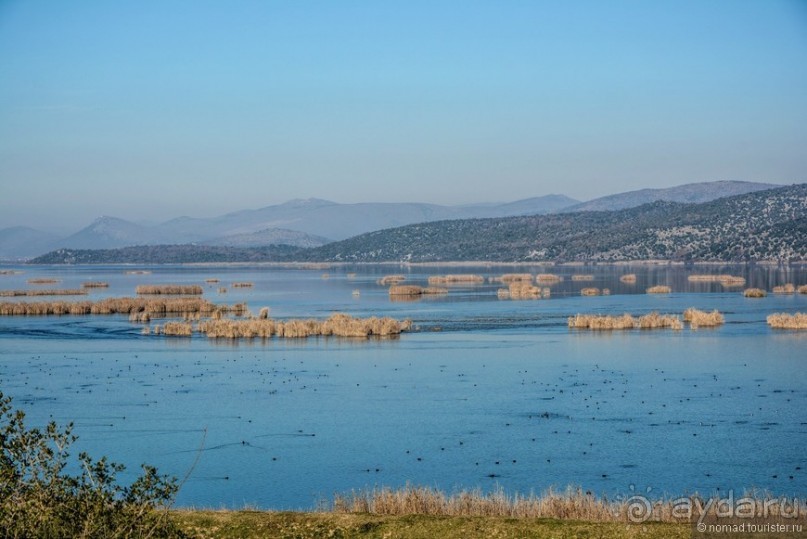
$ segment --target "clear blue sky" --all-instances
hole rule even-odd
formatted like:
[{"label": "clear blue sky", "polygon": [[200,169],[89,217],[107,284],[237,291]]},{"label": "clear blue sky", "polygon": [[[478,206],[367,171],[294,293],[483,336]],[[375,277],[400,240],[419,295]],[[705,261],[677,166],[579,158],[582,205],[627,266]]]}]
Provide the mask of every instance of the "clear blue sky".
[{"label": "clear blue sky", "polygon": [[180,215],[207,216],[312,196],[340,201],[418,201],[456,203],[510,200],[558,192],[583,200],[624,190],[723,179],[786,183],[807,181],[807,0],[468,1],[178,1],[0,0],[0,227],[23,224],[46,228],[83,226],[102,213],[135,220],[160,220]]}]

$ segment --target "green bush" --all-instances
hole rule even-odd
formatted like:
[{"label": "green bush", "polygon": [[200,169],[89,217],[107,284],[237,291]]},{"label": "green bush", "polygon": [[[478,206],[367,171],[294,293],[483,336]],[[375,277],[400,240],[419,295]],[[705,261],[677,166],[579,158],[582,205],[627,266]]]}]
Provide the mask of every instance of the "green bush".
[{"label": "green bush", "polygon": [[68,448],[77,438],[72,433],[72,423],[63,429],[51,421],[44,430],[25,427],[25,412],[12,409],[11,398],[0,393],[0,537],[17,538],[149,538],[184,537],[169,518],[168,510],[178,490],[176,479],[160,475],[154,467],[143,465],[143,473],[130,486],[120,486],[115,475],[124,470],[123,465],[108,461],[106,457],[94,460],[84,452],[79,455],[77,464],[80,471],[76,476],[66,473],[69,462]]}]

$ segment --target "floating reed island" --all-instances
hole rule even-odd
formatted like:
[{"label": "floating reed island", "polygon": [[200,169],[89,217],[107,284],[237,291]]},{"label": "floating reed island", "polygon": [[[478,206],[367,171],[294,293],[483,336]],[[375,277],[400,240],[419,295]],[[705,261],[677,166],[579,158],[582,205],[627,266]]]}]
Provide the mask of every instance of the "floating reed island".
[{"label": "floating reed island", "polygon": [[716,309],[711,312],[702,311],[695,308],[689,308],[684,311],[683,316],[684,321],[689,323],[692,329],[696,329],[699,327],[715,327],[724,324],[724,316]]},{"label": "floating reed island", "polygon": [[638,277],[634,274],[626,274],[621,276],[620,277],[620,282],[627,284],[632,284],[636,283]]},{"label": "floating reed island", "polygon": [[791,283],[787,283],[779,286],[774,286],[771,291],[776,294],[792,294],[796,292],[796,287]]},{"label": "floating reed island", "polygon": [[444,295],[448,294],[448,289],[440,287],[423,287],[416,285],[394,285],[389,288],[389,297],[416,297],[424,295]]},{"label": "floating reed island", "polygon": [[428,284],[433,285],[470,284],[482,284],[486,281],[483,276],[472,274],[450,274],[446,275],[436,275],[428,277]]},{"label": "floating reed island", "polygon": [[89,282],[84,282],[81,284],[82,288],[108,288],[110,283],[98,281],[91,281]]},{"label": "floating reed island", "polygon": [[743,295],[748,298],[763,298],[767,296],[767,291],[757,288],[749,288],[744,290]]},{"label": "floating reed island", "polygon": [[0,297],[45,296],[56,296],[79,295],[87,295],[87,291],[80,289],[39,289],[37,290],[0,290]]},{"label": "floating reed island", "polygon": [[500,299],[506,299],[519,300],[549,298],[552,293],[548,287],[542,287],[535,286],[527,282],[516,281],[510,283],[507,288],[502,288],[497,290],[497,297]]},{"label": "floating reed island", "polygon": [[587,282],[594,281],[594,275],[588,274],[576,274],[571,277],[572,281],[579,282]]},{"label": "floating reed island", "polygon": [[528,273],[508,273],[500,276],[491,278],[491,282],[500,282],[506,284],[517,282],[521,282],[532,283],[534,278],[532,274]]},{"label": "floating reed island", "polygon": [[671,287],[666,285],[656,285],[646,289],[646,294],[668,294],[672,292]]},{"label": "floating reed island", "polygon": [[740,276],[735,276],[728,274],[695,274],[687,276],[688,282],[718,282],[725,285],[732,286],[740,286],[745,284],[746,280]]},{"label": "floating reed island", "polygon": [[781,329],[787,329],[802,330],[807,329],[807,314],[803,313],[788,314],[786,313],[777,313],[767,316],[767,322],[772,328]]},{"label": "floating reed island", "polygon": [[108,298],[97,301],[85,301],[69,302],[65,301],[43,302],[0,302],[0,315],[13,316],[81,315],[102,315],[144,313],[154,316],[162,316],[170,314],[198,313],[208,315],[213,315],[217,312],[224,312],[240,315],[246,312],[246,304],[237,304],[232,306],[218,305],[200,298],[156,298],[122,297],[120,298]]},{"label": "floating reed island", "polygon": [[49,284],[55,284],[61,282],[61,279],[51,278],[32,278],[27,280],[28,284],[40,285]]},{"label": "floating reed island", "polygon": [[212,284],[216,284],[220,282],[220,279],[216,278],[207,278],[206,280],[205,278],[205,283]]},{"label": "floating reed island", "polygon": [[550,284],[557,283],[564,281],[562,277],[555,274],[549,273],[541,273],[536,276],[536,283],[543,283]]},{"label": "floating reed island", "polygon": [[203,294],[203,288],[199,285],[187,285],[166,284],[162,285],[140,285],[136,287],[136,293],[139,295],[199,295]]},{"label": "floating reed island", "polygon": [[580,292],[582,296],[596,296],[600,295],[601,292],[599,288],[593,287],[584,287],[586,288],[582,288]]},{"label": "floating reed island", "polygon": [[605,315],[579,314],[568,318],[568,327],[575,329],[608,330],[639,329],[670,329],[679,330],[683,329],[683,324],[679,316],[668,314],[661,314],[655,312],[637,317],[627,313],[620,316]]},{"label": "floating reed island", "polygon": [[388,337],[395,336],[411,329],[411,321],[407,320],[401,321],[387,317],[356,318],[342,313],[335,313],[325,320],[305,319],[292,319],[283,321],[266,318],[254,318],[238,320],[228,319],[214,319],[202,320],[195,325],[189,322],[166,322],[162,327],[158,325],[150,328],[144,328],[143,333],[148,334],[175,336],[191,336],[194,332],[215,339],[292,338],[305,338],[315,336],[333,336],[367,338],[371,336]]}]

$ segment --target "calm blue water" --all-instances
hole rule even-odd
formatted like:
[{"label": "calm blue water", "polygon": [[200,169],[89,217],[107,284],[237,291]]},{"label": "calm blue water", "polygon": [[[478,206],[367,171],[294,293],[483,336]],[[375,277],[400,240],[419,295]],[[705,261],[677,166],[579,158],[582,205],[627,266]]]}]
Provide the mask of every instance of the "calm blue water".
[{"label": "calm blue water", "polygon": [[[741,288],[725,289],[717,283],[688,283],[687,274],[711,272],[745,275],[749,285],[767,288],[787,282],[807,283],[805,269],[771,268],[552,268],[566,277],[545,301],[497,301],[495,284],[452,288],[448,297],[393,303],[376,280],[386,273],[408,273],[408,283],[425,284],[427,274],[474,272],[488,277],[511,271],[548,272],[526,268],[419,268],[373,267],[306,270],[250,267],[153,267],[150,275],[125,275],[126,266],[64,268],[20,268],[24,274],[0,276],[0,289],[27,288],[31,277],[58,277],[62,282],[48,287],[73,288],[88,280],[106,280],[112,287],[91,292],[89,299],[133,294],[135,285],[150,283],[200,283],[213,276],[222,282],[206,286],[205,296],[217,302],[247,301],[254,312],[268,305],[274,317],[326,316],[333,311],[412,318],[420,330],[393,340],[312,339],[219,343],[204,339],[145,336],[124,317],[0,317],[0,388],[27,411],[31,424],[73,421],[79,438],[74,451],[107,456],[130,467],[123,479],[133,478],[140,463],[154,464],[163,472],[183,477],[200,457],[179,495],[178,505],[281,508],[308,508],[334,493],[376,486],[427,485],[446,489],[504,486],[511,493],[574,485],[609,496],[650,488],[654,494],[706,493],[755,487],[790,495],[807,496],[807,333],[769,330],[764,317],[773,312],[807,312],[807,295],[770,296],[757,300],[742,298]],[[723,311],[727,325],[708,330],[590,333],[567,330],[565,318],[576,313],[681,312],[689,306]],[[611,287],[612,296],[579,297],[583,286]],[[657,296],[641,293],[651,284],[671,284],[674,294]],[[218,295],[217,288],[238,281],[253,281],[255,286]],[[572,273],[595,273],[595,282],[571,282]],[[619,283],[619,274],[637,272],[637,285]]]}]

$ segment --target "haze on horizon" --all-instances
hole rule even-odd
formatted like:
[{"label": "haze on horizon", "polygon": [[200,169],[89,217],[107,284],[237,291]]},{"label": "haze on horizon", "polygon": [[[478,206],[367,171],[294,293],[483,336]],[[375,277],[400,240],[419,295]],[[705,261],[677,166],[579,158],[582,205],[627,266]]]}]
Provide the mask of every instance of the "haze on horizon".
[{"label": "haze on horizon", "polygon": [[22,224],[46,230],[82,227],[100,215],[158,222],[181,215],[205,217],[312,196],[342,202],[424,202],[458,204],[511,200],[556,193],[584,200],[627,190],[717,180],[793,183],[807,180],[807,3],[800,0],[497,2],[399,2],[202,2],[171,0],[132,2],[0,1],[0,228]]}]

